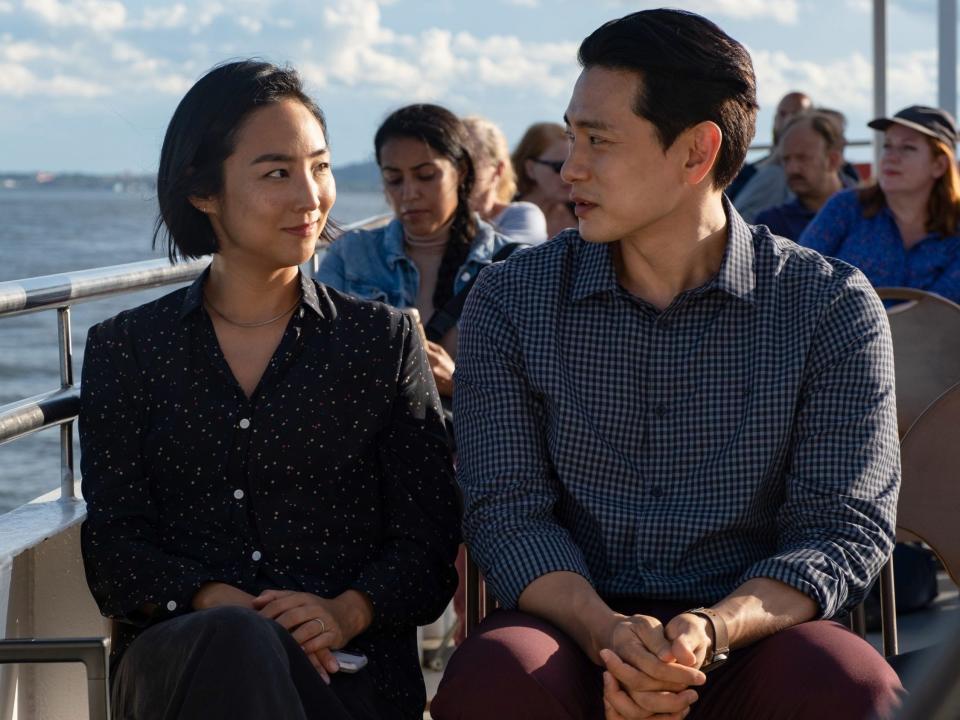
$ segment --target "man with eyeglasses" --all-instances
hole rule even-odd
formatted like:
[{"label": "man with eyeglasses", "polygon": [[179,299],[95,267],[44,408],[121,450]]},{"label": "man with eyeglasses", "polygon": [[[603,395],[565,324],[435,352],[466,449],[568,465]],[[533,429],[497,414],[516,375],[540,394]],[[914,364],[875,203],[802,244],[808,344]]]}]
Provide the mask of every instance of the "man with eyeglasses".
[{"label": "man with eyeglasses", "polygon": [[745,223],[721,192],[740,167],[753,131],[757,107],[752,63],[745,48],[698,14],[651,9],[605,24],[581,44],[582,69],[565,116],[571,143],[561,174],[570,185],[580,226],[482,272],[461,321],[455,404],[466,543],[503,609],[489,616],[455,653],[430,711],[436,720],[484,718],[698,718],[702,719],[873,718],[892,712],[902,688],[894,672],[871,646],[831,619],[859,603],[892,548],[899,471],[891,344],[884,309],[861,272]]}]

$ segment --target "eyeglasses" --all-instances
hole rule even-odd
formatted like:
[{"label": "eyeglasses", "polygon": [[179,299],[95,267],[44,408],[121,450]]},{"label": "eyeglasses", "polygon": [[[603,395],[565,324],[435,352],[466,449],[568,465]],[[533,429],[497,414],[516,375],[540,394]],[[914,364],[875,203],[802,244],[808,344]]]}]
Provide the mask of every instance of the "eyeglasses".
[{"label": "eyeglasses", "polygon": [[546,166],[551,168],[555,173],[559,174],[565,161],[556,161],[546,160],[538,158],[530,158],[535,162]]}]

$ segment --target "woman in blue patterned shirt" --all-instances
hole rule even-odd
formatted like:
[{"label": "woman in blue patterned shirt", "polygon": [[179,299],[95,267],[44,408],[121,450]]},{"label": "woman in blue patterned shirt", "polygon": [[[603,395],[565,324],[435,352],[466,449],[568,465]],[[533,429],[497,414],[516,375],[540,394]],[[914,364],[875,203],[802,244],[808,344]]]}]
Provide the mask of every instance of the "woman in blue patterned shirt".
[{"label": "woman in blue patterned shirt", "polygon": [[953,118],[943,110],[913,105],[889,118],[878,118],[867,124],[872,128],[884,131],[884,142],[876,181],[863,189],[839,192],[823,207],[798,240],[800,244],[845,261],[861,269],[875,287],[906,286],[933,292],[960,303],[960,179],[954,149],[958,134]]}]

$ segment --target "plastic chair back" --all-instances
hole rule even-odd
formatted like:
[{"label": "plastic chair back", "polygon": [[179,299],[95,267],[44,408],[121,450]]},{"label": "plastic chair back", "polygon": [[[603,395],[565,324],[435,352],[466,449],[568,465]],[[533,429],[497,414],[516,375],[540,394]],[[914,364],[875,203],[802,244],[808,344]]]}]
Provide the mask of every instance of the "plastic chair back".
[{"label": "plastic chair back", "polygon": [[960,585],[960,479],[960,384],[956,384],[935,401],[915,422],[902,440],[901,449],[902,483],[898,504],[897,527],[899,540],[921,540],[930,546],[940,559],[953,582]]},{"label": "plastic chair back", "polygon": [[960,306],[938,295],[909,288],[878,288],[877,292],[881,299],[903,301],[887,310],[892,336],[895,364],[896,390],[899,432],[901,439],[913,423],[928,406],[948,389],[960,381]]},{"label": "plastic chair back", "polygon": [[[952,581],[960,586],[960,534],[956,528],[960,512],[960,396],[960,382],[939,397],[914,421],[901,442],[902,481],[897,510],[897,541],[921,541],[927,544],[940,559]],[[898,654],[898,645],[893,578],[893,562],[890,558],[881,572],[880,581],[884,654],[889,657]]]}]

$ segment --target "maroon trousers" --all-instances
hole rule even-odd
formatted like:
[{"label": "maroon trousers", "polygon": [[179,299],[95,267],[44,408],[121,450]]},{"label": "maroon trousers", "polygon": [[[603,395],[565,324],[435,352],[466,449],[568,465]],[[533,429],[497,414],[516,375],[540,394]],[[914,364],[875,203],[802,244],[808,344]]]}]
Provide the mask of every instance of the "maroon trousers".
[{"label": "maroon trousers", "polygon": [[[870,720],[888,717],[898,705],[903,688],[895,672],[869,644],[835,621],[813,621],[784,630],[751,646],[733,651],[728,662],[708,674],[707,685],[696,688],[699,696],[687,720]],[[520,612],[499,610],[487,618],[453,654],[430,710],[434,720],[601,720],[604,716],[602,697],[602,673],[569,637],[544,620]],[[690,605],[671,603],[632,603],[631,612],[656,616],[664,623]]]}]

